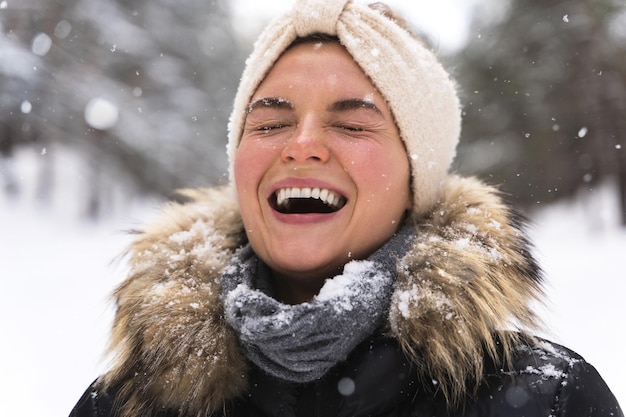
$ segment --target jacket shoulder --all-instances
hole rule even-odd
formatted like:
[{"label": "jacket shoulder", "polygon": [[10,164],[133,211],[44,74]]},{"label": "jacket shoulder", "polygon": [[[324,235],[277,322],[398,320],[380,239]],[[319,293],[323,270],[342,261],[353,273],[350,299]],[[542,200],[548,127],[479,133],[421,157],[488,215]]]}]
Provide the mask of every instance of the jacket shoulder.
[{"label": "jacket shoulder", "polygon": [[98,388],[98,383],[96,381],[87,388],[70,413],[69,417],[114,417],[113,406],[114,399],[111,394]]},{"label": "jacket shoulder", "polygon": [[565,417],[585,415],[593,417],[610,416],[624,417],[614,396],[596,369],[577,353],[565,347],[543,339],[538,339],[533,342],[518,345],[509,368],[504,369],[493,366],[488,369],[485,381],[480,388],[477,404],[492,411],[486,415],[506,415],[510,416],[535,415],[547,415]]},{"label": "jacket shoulder", "polygon": [[[578,416],[583,415],[592,417],[609,416],[620,417],[624,416],[617,400],[596,368],[577,353],[563,346],[547,341],[539,341],[539,347],[535,349],[534,356],[538,356],[543,366],[539,375],[543,378],[552,374],[560,382],[555,397],[554,415],[563,417]],[[532,371],[532,365],[528,365],[528,370]]]}]

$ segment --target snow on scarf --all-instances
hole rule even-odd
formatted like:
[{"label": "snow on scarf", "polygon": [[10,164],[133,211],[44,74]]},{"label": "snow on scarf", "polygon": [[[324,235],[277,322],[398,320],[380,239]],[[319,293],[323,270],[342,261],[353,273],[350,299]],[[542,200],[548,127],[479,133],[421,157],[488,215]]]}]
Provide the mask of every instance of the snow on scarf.
[{"label": "snow on scarf", "polygon": [[342,274],[326,281],[318,294],[310,302],[293,305],[284,304],[272,298],[268,290],[268,269],[256,256],[249,246],[240,251],[223,273],[222,278],[223,296],[227,321],[237,332],[249,359],[269,374],[288,381],[304,383],[317,380],[336,364],[344,360],[353,349],[381,325],[388,310],[396,274],[396,261],[406,253],[415,237],[413,228],[405,227],[366,260],[352,261],[346,264]]}]

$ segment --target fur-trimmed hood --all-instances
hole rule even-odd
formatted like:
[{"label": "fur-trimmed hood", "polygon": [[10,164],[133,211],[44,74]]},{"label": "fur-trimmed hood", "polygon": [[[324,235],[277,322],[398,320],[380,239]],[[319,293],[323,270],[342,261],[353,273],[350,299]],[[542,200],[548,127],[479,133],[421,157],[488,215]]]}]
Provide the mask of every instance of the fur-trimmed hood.
[{"label": "fur-trimmed hood", "polygon": [[[235,333],[225,322],[220,292],[220,276],[233,254],[245,241],[240,215],[231,188],[185,191],[190,203],[169,203],[158,220],[143,229],[130,248],[130,275],[115,292],[117,308],[111,343],[113,366],[100,382],[106,386],[116,385],[127,402],[123,414],[129,416],[145,415],[164,409],[178,410],[182,415],[199,416],[221,410],[225,402],[246,391],[248,365]],[[515,343],[518,333],[506,331],[533,329],[539,324],[531,308],[542,297],[540,272],[530,253],[522,221],[501,199],[496,190],[476,180],[449,176],[442,199],[428,216],[410,220],[418,232],[412,250],[399,262],[399,271],[390,307],[388,329],[413,361],[420,374],[429,381],[436,380],[448,398],[457,399],[481,379],[485,354],[500,362],[507,362],[498,353]]]}]

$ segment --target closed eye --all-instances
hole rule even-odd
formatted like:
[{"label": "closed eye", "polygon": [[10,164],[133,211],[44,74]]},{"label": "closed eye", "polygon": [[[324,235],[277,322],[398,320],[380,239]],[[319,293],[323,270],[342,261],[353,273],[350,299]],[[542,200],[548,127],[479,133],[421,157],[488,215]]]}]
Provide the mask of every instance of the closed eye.
[{"label": "closed eye", "polygon": [[361,127],[346,125],[339,125],[335,128],[352,132],[361,132],[365,131],[365,129]]},{"label": "closed eye", "polygon": [[260,131],[265,131],[267,132],[273,130],[280,129],[286,126],[282,124],[276,124],[274,125],[260,126],[260,127],[256,129]]}]

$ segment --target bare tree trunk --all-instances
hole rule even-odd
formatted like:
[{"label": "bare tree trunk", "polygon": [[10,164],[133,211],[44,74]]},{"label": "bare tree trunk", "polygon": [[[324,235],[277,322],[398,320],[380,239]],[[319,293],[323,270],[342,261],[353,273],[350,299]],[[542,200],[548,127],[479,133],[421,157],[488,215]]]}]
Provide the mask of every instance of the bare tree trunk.
[{"label": "bare tree trunk", "polygon": [[589,142],[586,148],[594,161],[594,168],[598,181],[604,181],[608,179],[615,179],[620,202],[619,207],[621,224],[626,226],[626,152],[622,148],[622,143],[626,135],[626,123],[623,116],[626,111],[626,95],[620,69],[619,55],[614,54],[607,46],[611,43],[606,32],[606,27],[599,21],[595,19],[592,11],[587,3],[586,11],[591,23],[586,41],[580,43],[580,47],[578,51],[578,68],[583,69],[578,74],[584,99],[580,101],[583,105],[581,114],[586,114],[589,125]]},{"label": "bare tree trunk", "polygon": [[0,123],[0,177],[4,183],[4,191],[10,196],[16,195],[19,190],[17,181],[13,171],[13,163],[14,139],[10,122]]},{"label": "bare tree trunk", "polygon": [[619,189],[621,216],[621,222],[622,226],[626,227],[626,157],[626,153],[622,149],[619,167],[618,185]]}]

